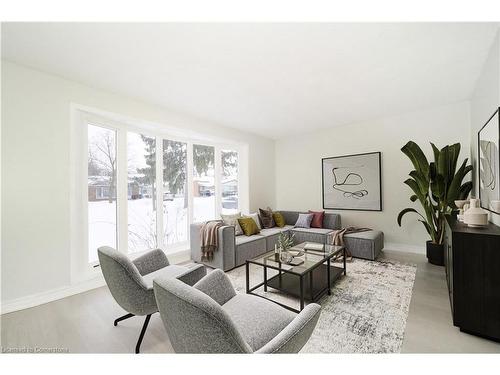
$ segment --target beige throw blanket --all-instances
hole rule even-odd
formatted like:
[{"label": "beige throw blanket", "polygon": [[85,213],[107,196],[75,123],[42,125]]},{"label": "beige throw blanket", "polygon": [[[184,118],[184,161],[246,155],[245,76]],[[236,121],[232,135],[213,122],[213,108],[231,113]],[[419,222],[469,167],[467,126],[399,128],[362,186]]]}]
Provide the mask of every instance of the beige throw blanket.
[{"label": "beige throw blanket", "polygon": [[[327,238],[327,243],[331,245],[344,246],[345,246],[344,237],[344,235],[354,233],[368,231],[373,230],[370,228],[369,228],[346,227],[339,230],[335,230],[333,231],[329,234],[329,238]],[[348,248],[346,248],[346,254],[349,260],[351,260],[352,256]]]},{"label": "beige throw blanket", "polygon": [[206,221],[202,226],[200,230],[200,239],[201,247],[202,259],[211,260],[213,257],[213,253],[217,250],[219,241],[219,231],[218,229],[224,225],[221,221]]}]

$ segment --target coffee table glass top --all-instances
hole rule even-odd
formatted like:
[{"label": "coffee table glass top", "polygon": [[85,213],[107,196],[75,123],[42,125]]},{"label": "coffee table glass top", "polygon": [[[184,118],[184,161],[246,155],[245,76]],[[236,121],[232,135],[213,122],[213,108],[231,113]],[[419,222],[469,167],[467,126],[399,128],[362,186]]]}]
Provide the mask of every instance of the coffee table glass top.
[{"label": "coffee table glass top", "polygon": [[320,245],[322,250],[303,250],[306,244],[312,244],[312,242],[305,242],[288,249],[292,251],[302,251],[303,255],[294,258],[295,260],[304,261],[300,264],[296,265],[288,264],[275,260],[274,250],[270,251],[248,261],[248,262],[259,265],[276,269],[280,269],[285,272],[288,272],[300,275],[307,273],[313,268],[323,263],[328,259],[340,253],[344,248],[343,246],[329,245],[325,245],[314,243],[314,245]]}]

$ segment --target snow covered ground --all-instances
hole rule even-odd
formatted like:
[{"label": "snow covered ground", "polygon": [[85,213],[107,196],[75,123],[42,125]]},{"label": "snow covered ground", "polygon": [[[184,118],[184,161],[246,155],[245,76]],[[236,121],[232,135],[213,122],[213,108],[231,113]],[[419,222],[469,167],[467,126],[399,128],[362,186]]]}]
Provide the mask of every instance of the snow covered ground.
[{"label": "snow covered ground", "polygon": [[[156,213],[153,209],[153,203],[151,198],[144,198],[135,200],[128,200],[128,247],[130,253],[141,251],[157,247],[156,228]],[[116,248],[116,202],[110,203],[106,201],[98,201],[96,202],[88,202],[89,232],[89,262],[97,261],[97,248],[106,245]],[[183,197],[177,197],[172,201],[163,201],[164,244],[168,246],[188,240],[188,215],[187,210],[184,206],[185,202]],[[208,197],[194,197],[194,221],[199,222],[215,218],[215,196]]]}]

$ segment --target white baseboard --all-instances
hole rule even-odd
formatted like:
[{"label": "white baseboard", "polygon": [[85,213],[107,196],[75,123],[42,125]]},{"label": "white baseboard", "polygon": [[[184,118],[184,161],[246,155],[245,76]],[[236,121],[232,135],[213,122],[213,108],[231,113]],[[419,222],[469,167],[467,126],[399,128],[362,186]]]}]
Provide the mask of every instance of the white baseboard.
[{"label": "white baseboard", "polygon": [[420,246],[404,244],[394,243],[385,243],[384,246],[384,250],[396,251],[401,252],[420,254],[426,255],[426,250],[425,246]]},{"label": "white baseboard", "polygon": [[105,286],[104,277],[100,276],[90,280],[75,284],[31,295],[7,301],[1,303],[1,314],[4,314],[29,308],[47,303],[67,297],[100,287]]},{"label": "white baseboard", "polygon": [[[97,288],[106,285],[103,277],[100,274],[98,277],[79,283],[47,291],[2,302],[0,308],[0,314],[4,314],[29,308],[47,303]],[[168,258],[172,265],[190,261],[190,250],[184,250],[172,254],[168,254]]]}]

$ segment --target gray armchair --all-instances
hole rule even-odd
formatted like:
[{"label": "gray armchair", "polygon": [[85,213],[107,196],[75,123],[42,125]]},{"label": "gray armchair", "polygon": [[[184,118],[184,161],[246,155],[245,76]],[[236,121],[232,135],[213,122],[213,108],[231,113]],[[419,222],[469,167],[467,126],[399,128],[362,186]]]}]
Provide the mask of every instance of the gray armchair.
[{"label": "gray armchair", "polygon": [[173,278],[192,286],[206,274],[206,270],[203,265],[198,265],[192,268],[170,264],[164,252],[160,249],[153,250],[131,261],[127,256],[110,247],[99,247],[98,252],[100,266],[106,282],[112,295],[118,304],[128,313],[114,321],[115,326],[121,321],[134,316],[146,316],[135,350],[139,354],[141,344],[150,319],[151,315],[158,311],[153,289],[153,279],[160,276],[167,279]]},{"label": "gray armchair", "polygon": [[175,279],[161,277],[154,280],[154,289],[160,314],[174,350],[179,353],[296,353],[307,343],[318,321],[321,307],[314,303],[308,304],[298,315],[272,302],[256,296],[245,294],[237,294],[224,272],[220,270],[214,270],[193,286],[189,286]]}]

